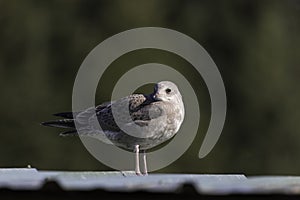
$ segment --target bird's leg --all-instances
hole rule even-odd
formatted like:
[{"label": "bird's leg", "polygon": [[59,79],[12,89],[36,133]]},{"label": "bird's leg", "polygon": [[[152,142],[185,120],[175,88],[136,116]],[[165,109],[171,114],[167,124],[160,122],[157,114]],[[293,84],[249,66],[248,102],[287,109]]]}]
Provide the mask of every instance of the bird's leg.
[{"label": "bird's leg", "polygon": [[146,156],[146,150],[142,150],[142,157],[143,167],[142,174],[144,175],[148,175],[147,165]]},{"label": "bird's leg", "polygon": [[141,175],[139,163],[139,145],[135,145],[135,171],[136,175]]}]

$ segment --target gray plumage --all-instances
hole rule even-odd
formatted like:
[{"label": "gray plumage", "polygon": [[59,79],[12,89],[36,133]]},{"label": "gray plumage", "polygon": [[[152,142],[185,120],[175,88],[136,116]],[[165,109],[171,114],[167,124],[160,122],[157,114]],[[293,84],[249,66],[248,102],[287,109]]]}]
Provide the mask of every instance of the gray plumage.
[{"label": "gray plumage", "polygon": [[[156,84],[153,93],[148,95],[138,94],[133,94],[115,101],[101,104],[95,108],[90,108],[83,111],[74,113],[68,112],[55,114],[55,116],[64,117],[65,119],[43,122],[42,124],[47,126],[67,128],[74,128],[66,132],[61,133],[61,135],[76,135],[99,136],[105,142],[110,143],[128,150],[136,150],[137,146],[140,150],[144,150],[152,148],[172,138],[178,131],[184,119],[184,106],[181,95],[177,87],[174,83],[167,81],[163,81]],[[126,133],[124,129],[134,131],[138,130],[135,136]],[[100,130],[95,126],[96,122],[100,124],[102,130]],[[77,126],[77,131],[75,128],[75,122]],[[125,115],[129,113],[129,116]]]}]

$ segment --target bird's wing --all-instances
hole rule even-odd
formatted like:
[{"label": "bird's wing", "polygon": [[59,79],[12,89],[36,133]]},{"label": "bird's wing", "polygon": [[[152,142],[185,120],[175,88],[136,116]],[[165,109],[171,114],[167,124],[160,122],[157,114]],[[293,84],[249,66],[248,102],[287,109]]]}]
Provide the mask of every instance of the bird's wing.
[{"label": "bird's wing", "polygon": [[[158,106],[152,103],[155,102],[143,94],[135,94],[125,97],[113,102],[98,106],[96,112],[98,120],[103,130],[115,131],[119,131],[120,129],[115,121],[117,117],[118,123],[122,123],[127,124],[129,119],[130,122],[134,122],[138,125],[143,126],[147,125],[149,121],[162,115],[162,109]],[[127,118],[130,117],[130,119]]]},{"label": "bird's wing", "polygon": [[121,131],[115,122],[115,121],[113,116],[111,107],[114,102],[107,102],[105,103],[100,105],[96,107],[96,115],[89,121],[92,122],[91,120],[97,120],[97,123],[99,123],[102,129],[102,130],[115,131]]}]

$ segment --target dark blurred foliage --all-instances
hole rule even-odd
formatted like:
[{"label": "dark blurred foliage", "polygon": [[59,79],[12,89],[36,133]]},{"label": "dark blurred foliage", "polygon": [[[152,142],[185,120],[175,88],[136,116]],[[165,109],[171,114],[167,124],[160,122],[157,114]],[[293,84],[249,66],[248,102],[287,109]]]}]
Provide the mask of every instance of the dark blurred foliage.
[{"label": "dark blurred foliage", "polygon": [[[0,167],[23,167],[29,164],[39,169],[64,170],[110,170],[89,154],[78,137],[62,138],[57,136],[60,130],[42,127],[39,122],[54,118],[49,115],[54,112],[71,110],[71,99],[73,83],[78,69],[87,54],[98,44],[107,38],[122,31],[138,27],[153,26],[164,27],[176,30],[188,35],[200,43],[209,53],[219,68],[226,87],[228,102],[227,120],[221,137],[212,152],[206,158],[199,160],[197,155],[208,124],[210,115],[209,100],[205,84],[200,77],[195,76],[191,66],[185,71],[180,71],[191,78],[191,83],[198,94],[202,119],[196,140],[186,153],[171,165],[159,171],[162,172],[193,173],[244,173],[248,175],[259,174],[300,174],[300,91],[300,1],[295,0],[277,1],[195,1],[154,0],[148,1],[133,0],[129,1],[63,1],[59,0],[49,1],[2,1],[0,3],[0,87],[1,91],[0,110]],[[158,50],[141,50],[123,55],[109,67],[97,94],[97,103],[110,99],[112,88],[119,77],[133,66],[149,62],[157,62],[166,64],[178,69],[189,64],[176,55]]]}]

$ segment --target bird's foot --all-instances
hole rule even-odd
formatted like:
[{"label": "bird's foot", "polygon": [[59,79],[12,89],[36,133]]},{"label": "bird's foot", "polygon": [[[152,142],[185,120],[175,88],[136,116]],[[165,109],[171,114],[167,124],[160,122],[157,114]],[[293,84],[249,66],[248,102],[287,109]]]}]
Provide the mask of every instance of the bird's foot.
[{"label": "bird's foot", "polygon": [[148,176],[148,173],[147,172],[143,172],[142,175],[144,176]]},{"label": "bird's foot", "polygon": [[136,175],[139,176],[143,176],[143,174],[141,173],[136,172]]},{"label": "bird's foot", "polygon": [[142,172],[139,170],[135,170],[136,175],[139,176],[148,176],[148,172],[146,172],[142,171]]}]

